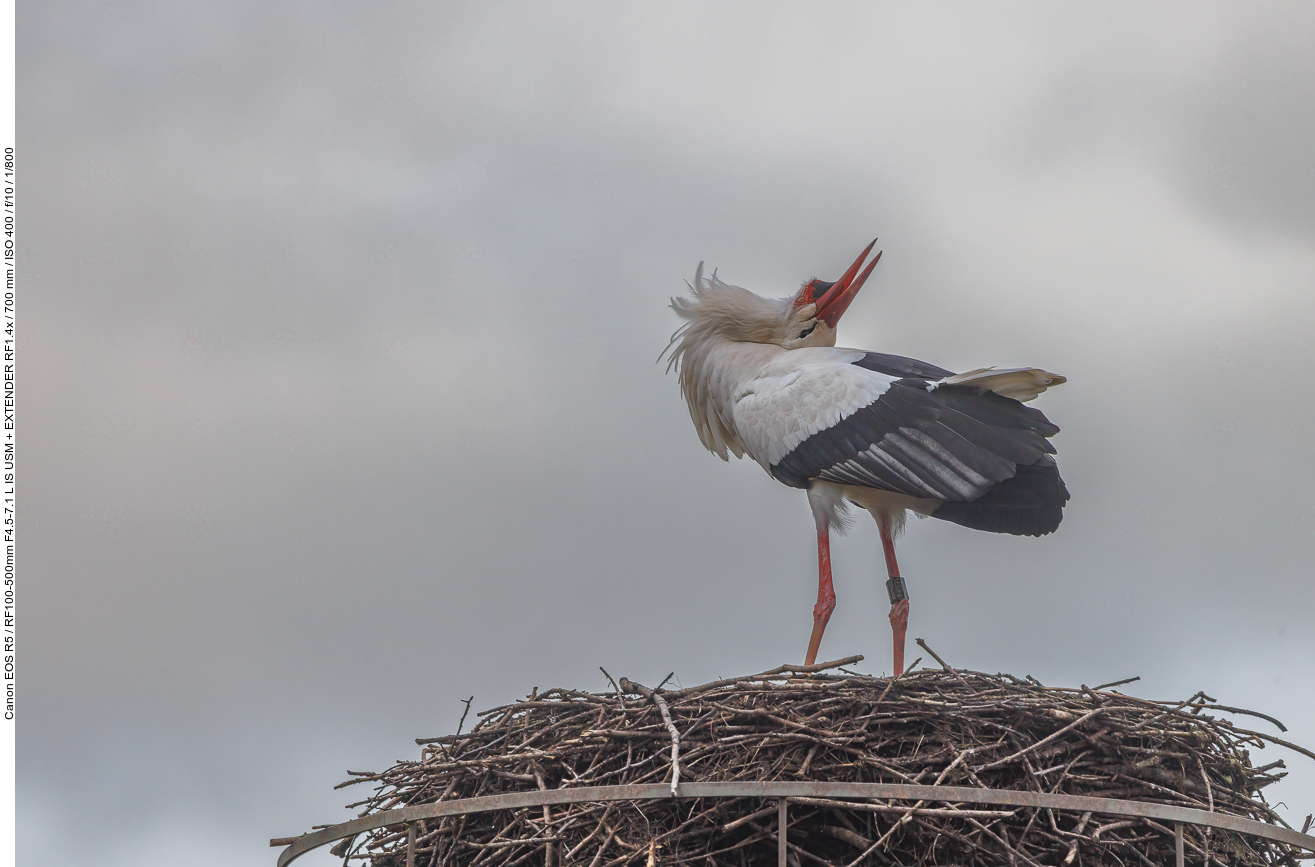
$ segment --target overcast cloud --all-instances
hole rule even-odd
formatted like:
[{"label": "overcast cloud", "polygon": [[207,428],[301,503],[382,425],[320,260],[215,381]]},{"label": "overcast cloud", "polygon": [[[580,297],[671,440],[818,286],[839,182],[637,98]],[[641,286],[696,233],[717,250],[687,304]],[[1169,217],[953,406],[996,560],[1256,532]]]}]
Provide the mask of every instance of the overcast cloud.
[{"label": "overcast cloud", "polygon": [[[955,665],[1074,686],[1141,674],[1136,695],[1184,699],[1197,690],[1283,718],[1294,741],[1315,745],[1315,541],[1312,370],[1315,366],[1315,12],[1309,4],[362,4],[176,2],[23,4],[18,15],[22,394],[20,856],[24,863],[273,865],[266,840],[349,818],[343,772],[415,755],[412,738],[454,731],[464,697],[483,708],[550,685],[605,689],[598,665],[645,682],[674,671],[685,685],[802,659],[816,586],[807,500],[745,461],[724,465],[700,447],[673,379],[653,362],[678,322],[666,306],[703,259],[727,281],[780,297],[811,276],[833,279],[874,235],[885,256],[840,329],[841,344],[909,355],[951,368],[1037,364],[1070,377],[1037,404],[1064,429],[1055,442],[1073,498],[1059,533],[1041,540],[994,536],[935,521],[914,521],[900,546],[914,601],[911,629]],[[879,540],[866,519],[835,546],[838,604],[821,655],[866,654],[870,672],[890,668]],[[1293,777],[1276,788],[1294,822],[1315,809],[1315,762],[1286,755]]]}]

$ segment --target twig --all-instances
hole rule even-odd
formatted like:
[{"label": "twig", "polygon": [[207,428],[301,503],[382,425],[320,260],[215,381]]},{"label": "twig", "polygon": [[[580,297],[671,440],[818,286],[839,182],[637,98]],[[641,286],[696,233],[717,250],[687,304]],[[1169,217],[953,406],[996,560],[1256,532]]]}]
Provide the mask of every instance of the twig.
[{"label": "twig", "polygon": [[895,683],[913,672],[917,665],[923,660],[920,656],[910,665],[905,668],[901,673],[890,679],[882,693],[877,699],[875,703],[879,705],[886,697]]},{"label": "twig", "polygon": [[[1201,774],[1206,790],[1208,801],[1208,811],[1213,813],[1215,807],[1212,787],[1206,770],[1199,754],[1195,754],[1194,757]],[[1211,828],[1207,826],[1204,832],[1205,863],[1208,867],[1211,861],[1210,850]]]},{"label": "twig", "polygon": [[1218,710],[1226,712],[1247,715],[1257,717],[1273,723],[1280,731],[1287,732],[1287,727],[1279,720],[1269,715],[1254,711],[1217,704],[1201,705],[1199,706],[1207,709]]},{"label": "twig", "polygon": [[830,662],[820,663],[810,666],[782,665],[774,669],[745,677],[723,679],[700,685],[667,692],[669,696],[678,697],[694,693],[703,692],[717,687],[741,683],[747,681],[762,679],[789,672],[795,674],[809,674],[856,663],[865,660],[861,654]]},{"label": "twig", "polygon": [[680,773],[679,761],[680,741],[680,735],[673,722],[666,702],[656,690],[651,690],[624,677],[619,682],[628,690],[632,690],[647,697],[656,704],[670,734],[672,746],[672,768],[671,793],[673,797],[677,795]]},{"label": "twig", "polygon": [[457,729],[456,735],[460,736],[465,719],[470,710],[471,704],[473,701],[474,695],[463,701],[465,702],[465,707]]},{"label": "twig", "polygon": [[721,833],[728,833],[754,820],[777,812],[777,807],[774,803],[771,807],[766,807],[752,813],[747,814],[720,826]]},{"label": "twig", "polygon": [[1315,760],[1315,752],[1285,740],[1261,733],[1236,727],[1225,721],[1220,721],[1220,724],[1236,732],[1252,736],[1293,750]]},{"label": "twig", "polygon": [[1053,741],[1062,735],[1103,712],[1103,708],[1095,708],[1072,723],[1026,748],[1011,755],[991,763],[977,767],[975,771],[979,772],[997,767],[1032,752]]},{"label": "twig", "polygon": [[952,667],[937,655],[922,638],[917,638],[916,643],[920,646],[935,659],[942,666],[943,670],[947,671],[954,675],[965,687],[972,688],[965,679]]},{"label": "twig", "polygon": [[1075,838],[1071,844],[1065,857],[1063,863],[1070,865],[1076,856],[1082,833],[1091,817],[1092,812],[1084,812],[1075,830],[1074,834]]},{"label": "twig", "polygon": [[622,701],[622,691],[610,674],[601,666],[599,666],[600,671],[604,674],[607,679],[612,685],[618,701]]},{"label": "twig", "polygon": [[916,638],[916,643],[935,659],[942,667],[945,671],[953,671],[954,669],[933,651],[925,641],[921,638]]}]

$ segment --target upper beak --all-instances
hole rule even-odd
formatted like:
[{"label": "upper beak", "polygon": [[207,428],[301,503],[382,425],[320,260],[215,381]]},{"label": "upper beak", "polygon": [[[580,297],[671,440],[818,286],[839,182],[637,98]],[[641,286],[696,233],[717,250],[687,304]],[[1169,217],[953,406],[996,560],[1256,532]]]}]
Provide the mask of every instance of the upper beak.
[{"label": "upper beak", "polygon": [[854,262],[841,278],[829,287],[815,302],[817,309],[817,317],[834,329],[839,320],[861,288],[881,257],[880,251],[860,274],[859,269],[877,241],[874,239]]}]

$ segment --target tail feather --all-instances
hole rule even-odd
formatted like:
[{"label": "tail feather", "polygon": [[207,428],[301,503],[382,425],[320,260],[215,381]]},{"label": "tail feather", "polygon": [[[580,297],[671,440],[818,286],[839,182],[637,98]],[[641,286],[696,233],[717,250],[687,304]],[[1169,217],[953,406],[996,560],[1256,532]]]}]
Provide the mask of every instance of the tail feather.
[{"label": "tail feather", "polygon": [[942,381],[939,385],[964,385],[985,388],[1002,396],[1025,402],[1033,400],[1048,388],[1066,382],[1066,377],[1037,368],[1019,368],[1005,369],[983,368],[952,376]]},{"label": "tail feather", "polygon": [[1040,536],[1054,532],[1062,521],[1064,504],[1069,500],[1069,493],[1053,460],[1048,457],[1031,465],[1019,466],[1014,476],[993,486],[982,496],[971,502],[944,502],[930,516],[977,530],[1017,535]]}]

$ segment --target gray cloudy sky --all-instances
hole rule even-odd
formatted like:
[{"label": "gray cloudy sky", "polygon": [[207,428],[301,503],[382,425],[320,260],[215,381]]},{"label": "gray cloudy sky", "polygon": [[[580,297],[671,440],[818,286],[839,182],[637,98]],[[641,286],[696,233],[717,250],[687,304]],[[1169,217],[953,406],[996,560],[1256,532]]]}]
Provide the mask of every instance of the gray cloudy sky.
[{"label": "gray cloudy sky", "polygon": [[[1295,740],[1315,744],[1315,540],[1312,375],[1315,363],[1315,12],[1309,4],[266,3],[24,3],[18,40],[22,255],[22,605],[19,844],[24,863],[272,865],[266,839],[349,818],[343,773],[415,755],[412,738],[453,731],[465,696],[484,708],[551,684],[604,689],[598,665],[645,682],[674,670],[685,685],[801,659],[811,624],[815,553],[806,499],[744,461],[725,466],[700,447],[673,380],[654,361],[678,321],[665,306],[703,258],[728,281],[781,297],[812,276],[833,279],[874,235],[886,256],[841,326],[841,344],[911,355],[948,367],[1039,364],[1071,378],[1037,404],[1065,430],[1056,441],[1073,499],[1059,533],[1041,540],[994,536],[935,521],[913,522],[900,550],[915,602],[910,629],[956,665],[1074,685],[1141,674],[1137,695],[1184,699],[1197,690],[1284,718]],[[866,520],[835,547],[839,603],[822,656],[865,653],[872,672],[890,668],[879,540]],[[1315,809],[1315,762],[1288,755],[1293,777],[1278,790],[1295,818]]]}]

